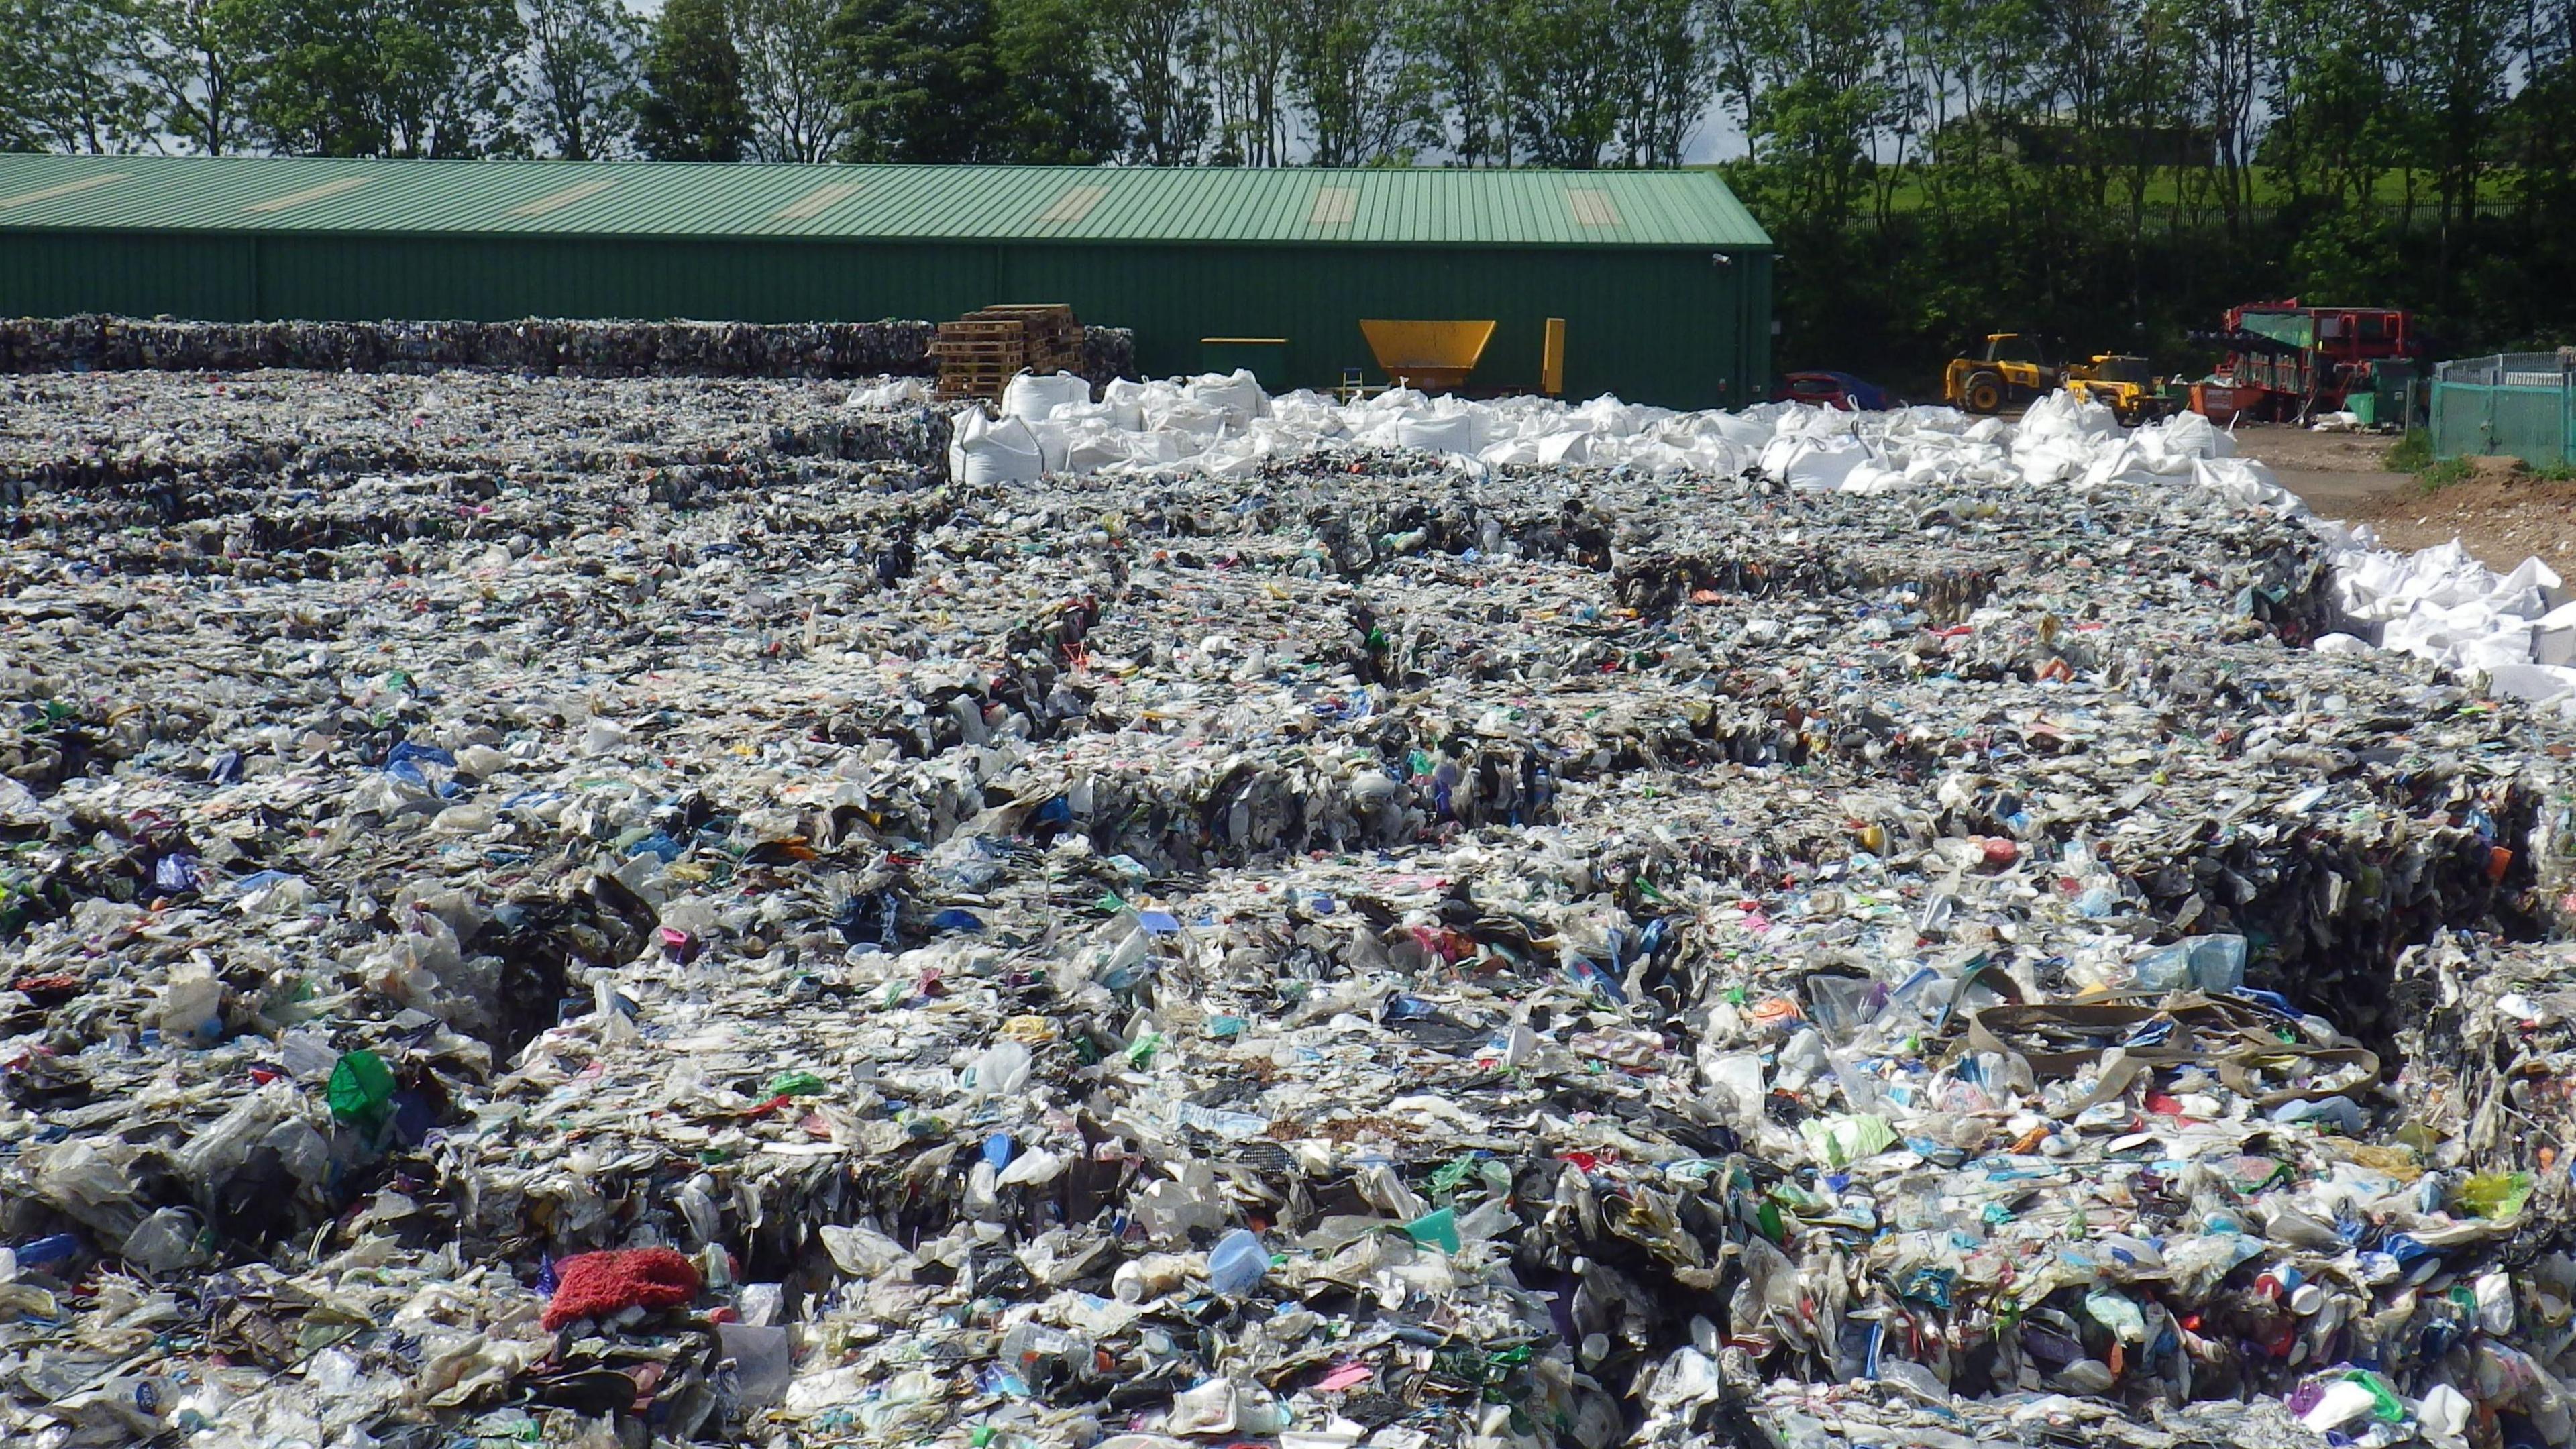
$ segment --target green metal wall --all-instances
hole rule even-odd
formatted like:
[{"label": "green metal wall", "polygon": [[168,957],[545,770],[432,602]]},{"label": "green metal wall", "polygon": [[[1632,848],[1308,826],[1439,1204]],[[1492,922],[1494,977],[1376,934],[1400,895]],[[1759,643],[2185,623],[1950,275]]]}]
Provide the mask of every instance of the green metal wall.
[{"label": "green metal wall", "polygon": [[1535,388],[1544,317],[1568,318],[1566,395],[1579,399],[1603,393],[1675,406],[1739,405],[1762,398],[1769,382],[1771,257],[1748,251],[1721,265],[1705,250],[886,243],[293,235],[221,236],[0,232],[0,316],[103,312],[213,320],[507,319],[525,316],[718,319],[763,322],[953,316],[995,301],[1063,301],[1087,321],[1135,329],[1139,370],[1154,377],[1199,371],[1203,336],[1285,336],[1290,384],[1328,387],[1355,365],[1377,375],[1357,325],[1359,318],[1494,318],[1499,326],[1473,384],[1480,388]]}]

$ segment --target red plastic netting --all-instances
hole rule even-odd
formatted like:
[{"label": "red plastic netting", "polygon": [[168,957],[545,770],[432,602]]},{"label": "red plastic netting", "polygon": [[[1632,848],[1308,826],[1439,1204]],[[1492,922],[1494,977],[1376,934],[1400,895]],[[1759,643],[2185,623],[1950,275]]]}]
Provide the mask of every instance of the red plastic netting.
[{"label": "red plastic netting", "polygon": [[702,1284],[696,1265],[671,1248],[595,1252],[564,1259],[555,1265],[558,1287],[541,1320],[548,1331],[583,1318],[605,1316],[633,1306],[665,1308],[689,1304]]}]

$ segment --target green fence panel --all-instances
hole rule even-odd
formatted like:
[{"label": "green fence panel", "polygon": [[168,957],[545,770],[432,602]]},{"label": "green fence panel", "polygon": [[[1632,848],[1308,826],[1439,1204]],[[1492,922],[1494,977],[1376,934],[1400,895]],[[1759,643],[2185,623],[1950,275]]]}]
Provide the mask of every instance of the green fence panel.
[{"label": "green fence panel", "polygon": [[2434,454],[2443,459],[2482,455],[2488,451],[2488,399],[2493,389],[2464,384],[2437,381],[2433,386],[2430,426]]},{"label": "green fence panel", "polygon": [[2430,427],[2436,457],[2511,456],[2535,465],[2550,466],[2576,461],[2576,367],[2562,354],[2510,354],[2443,364],[2431,388]]},{"label": "green fence panel", "polygon": [[2555,464],[2566,459],[2565,389],[2543,391],[2535,389],[2502,388],[2495,390],[2494,452],[2523,459],[2534,464]]}]

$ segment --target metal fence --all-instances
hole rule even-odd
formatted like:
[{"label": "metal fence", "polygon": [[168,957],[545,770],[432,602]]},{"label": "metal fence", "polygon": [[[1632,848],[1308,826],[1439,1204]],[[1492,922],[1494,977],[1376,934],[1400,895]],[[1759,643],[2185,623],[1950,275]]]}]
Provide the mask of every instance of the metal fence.
[{"label": "metal fence", "polygon": [[2576,463],[2576,348],[2563,348],[2555,353],[2506,354],[2440,363],[2432,387],[2430,418],[2434,454],[2440,458],[2499,455],[2517,457],[2537,466]]}]

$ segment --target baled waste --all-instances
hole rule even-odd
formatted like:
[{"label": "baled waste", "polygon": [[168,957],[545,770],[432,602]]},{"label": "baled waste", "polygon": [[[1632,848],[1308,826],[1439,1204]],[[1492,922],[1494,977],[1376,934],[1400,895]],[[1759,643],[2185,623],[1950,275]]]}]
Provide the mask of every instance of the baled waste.
[{"label": "baled waste", "polygon": [[[235,372],[280,369],[428,374],[457,369],[578,377],[869,378],[887,374],[927,376],[936,369],[928,351],[935,327],[927,321],[766,324],[731,322],[548,319],[528,318],[502,322],[430,321],[216,323],[83,314],[69,318],[0,318],[0,373],[115,371]],[[1083,372],[1103,383],[1133,371],[1133,334],[1118,328],[1085,328]]]},{"label": "baled waste", "polygon": [[1237,464],[992,477],[815,439],[922,424],[900,384],[859,401],[801,383],[91,375],[14,381],[0,662],[17,726],[0,761],[9,1035],[0,1052],[0,1413],[37,1443],[1329,1446],[2547,1444],[2568,1441],[2570,948],[2553,940],[2569,820],[2567,723],[2413,651],[2316,645],[2357,623],[2351,547],[2259,493],[2260,473],[2184,426],[2127,435],[1909,414],[1659,415],[1538,459],[1575,410],[1514,403],[1471,458],[1402,437],[1460,412],[1400,398],[1369,424]]}]

